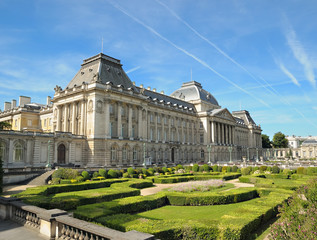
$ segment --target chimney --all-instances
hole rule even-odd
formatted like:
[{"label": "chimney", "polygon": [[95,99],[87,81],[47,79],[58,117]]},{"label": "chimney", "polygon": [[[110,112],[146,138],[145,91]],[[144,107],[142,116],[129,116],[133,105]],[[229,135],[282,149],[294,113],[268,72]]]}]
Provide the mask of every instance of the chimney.
[{"label": "chimney", "polygon": [[4,105],[4,111],[10,110],[11,108],[11,103],[9,102],[5,102]]},{"label": "chimney", "polygon": [[14,108],[16,107],[16,100],[14,98],[11,103],[11,107]]},{"label": "chimney", "polygon": [[49,96],[47,96],[47,105],[51,105],[51,97]]},{"label": "chimney", "polygon": [[153,88],[153,92],[156,92],[156,88]]},{"label": "chimney", "polygon": [[25,104],[27,104],[31,103],[31,98],[26,96],[20,96],[19,99],[19,106],[24,107]]}]

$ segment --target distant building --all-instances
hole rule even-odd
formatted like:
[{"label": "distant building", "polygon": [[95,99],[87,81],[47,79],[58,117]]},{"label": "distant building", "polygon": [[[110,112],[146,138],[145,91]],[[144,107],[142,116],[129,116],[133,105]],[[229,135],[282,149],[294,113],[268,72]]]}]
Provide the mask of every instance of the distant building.
[{"label": "distant building", "polygon": [[185,164],[195,162],[209,162],[209,152],[212,162],[221,161],[229,161],[231,151],[232,160],[239,160],[247,156],[252,159],[258,158],[261,154],[261,127],[254,122],[249,112],[245,110],[229,112],[226,108],[222,108],[212,94],[204,89],[200,83],[193,81],[185,83],[169,96],[148,87],[136,86],[125,73],[119,60],[102,54],[84,60],[79,71],[64,89],[57,85],[53,99],[48,97],[46,104],[39,104],[31,103],[31,98],[21,96],[17,106],[15,99],[10,103],[6,102],[4,111],[0,112],[0,121],[10,122],[14,131],[0,131],[0,154],[4,157],[5,166],[10,167],[22,165],[37,166],[44,165],[48,162],[59,164],[73,163],[84,166],[126,167],[142,165],[145,159],[148,164]]}]

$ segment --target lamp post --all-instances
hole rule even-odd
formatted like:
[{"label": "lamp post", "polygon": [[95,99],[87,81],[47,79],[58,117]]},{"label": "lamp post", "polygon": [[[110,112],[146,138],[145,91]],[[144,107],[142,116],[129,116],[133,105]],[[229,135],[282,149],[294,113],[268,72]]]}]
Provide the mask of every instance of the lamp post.
[{"label": "lamp post", "polygon": [[231,157],[232,149],[233,149],[232,146],[230,146],[228,147],[230,159],[229,163],[232,163],[232,155]]},{"label": "lamp post", "polygon": [[209,159],[208,164],[211,165],[211,160],[210,155],[212,146],[210,145],[212,144],[208,145],[207,144],[208,155]]},{"label": "lamp post", "polygon": [[146,164],[146,143],[143,143],[143,153],[144,151],[143,158],[144,158],[143,161],[144,159],[143,165],[145,168]]},{"label": "lamp post", "polygon": [[47,163],[46,167],[48,168],[51,167],[50,160],[50,146],[51,140],[49,140],[48,143],[48,148],[47,159]]},{"label": "lamp post", "polygon": [[249,161],[249,147],[247,147],[247,161]]}]

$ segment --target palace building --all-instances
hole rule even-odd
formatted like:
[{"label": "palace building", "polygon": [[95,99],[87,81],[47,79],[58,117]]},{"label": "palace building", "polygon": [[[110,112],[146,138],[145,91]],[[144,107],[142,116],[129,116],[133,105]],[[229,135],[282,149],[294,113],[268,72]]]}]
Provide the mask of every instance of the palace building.
[{"label": "palace building", "polygon": [[0,122],[5,121],[13,125],[11,130],[0,130],[0,153],[4,160],[4,167],[27,166],[44,166],[48,163],[65,164],[72,163],[76,165],[87,166],[117,167],[140,166],[145,162],[149,165],[203,163],[213,163],[221,161],[237,161],[245,157],[256,159],[262,154],[261,127],[254,122],[248,111],[244,110],[231,112],[221,106],[211,93],[205,90],[201,84],[195,81],[186,82],[169,96],[148,87],[136,86],[125,73],[119,60],[100,53],[83,61],[80,69],[74,77],[64,89],[56,85],[54,98],[48,97],[46,104],[31,103],[31,98],[23,96],[19,97],[19,104],[14,100],[5,103],[4,111],[0,112]]}]

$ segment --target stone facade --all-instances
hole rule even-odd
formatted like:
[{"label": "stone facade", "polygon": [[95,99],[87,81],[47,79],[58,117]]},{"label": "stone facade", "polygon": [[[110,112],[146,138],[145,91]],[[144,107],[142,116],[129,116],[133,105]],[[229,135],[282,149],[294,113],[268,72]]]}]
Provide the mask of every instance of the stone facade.
[{"label": "stone facade", "polygon": [[[28,112],[22,110],[31,103],[14,108],[7,107],[5,111],[0,113],[0,121],[8,121],[12,124],[18,112],[20,119],[24,116],[27,120],[30,112],[38,119],[32,129],[40,132],[31,137],[29,132],[14,132],[0,133],[0,147],[5,150],[0,151],[8,165],[17,160],[14,154],[15,144],[20,142],[13,137],[25,139],[21,145],[24,154],[22,159],[25,164],[43,164],[47,162],[48,141],[51,140],[50,159],[55,163],[72,163],[81,165],[114,167],[121,166],[140,166],[146,159],[147,164],[186,164],[198,162],[208,162],[210,157],[210,162],[224,161],[235,160],[240,160],[248,155],[249,159],[259,158],[261,154],[261,127],[255,124],[248,111],[235,111],[231,113],[225,108],[221,108],[217,101],[210,93],[203,89],[200,83],[193,81],[184,84],[169,96],[150,88],[138,87],[130,80],[123,70],[120,61],[103,54],[99,54],[84,61],[81,68],[65,89],[56,86],[53,99],[49,98],[47,104],[32,109],[28,107]],[[18,128],[17,130],[29,130],[26,128]]]}]

